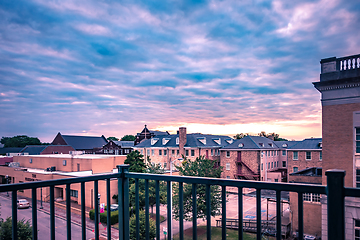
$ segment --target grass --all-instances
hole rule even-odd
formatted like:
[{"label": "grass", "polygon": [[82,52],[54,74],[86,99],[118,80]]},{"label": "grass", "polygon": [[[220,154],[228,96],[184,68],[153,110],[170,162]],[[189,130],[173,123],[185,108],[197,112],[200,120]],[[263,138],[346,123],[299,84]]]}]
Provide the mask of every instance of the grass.
[{"label": "grass", "polygon": [[[222,228],[212,227],[211,232],[211,239],[216,240],[221,240],[222,238]],[[197,229],[197,239],[200,240],[205,240],[207,239],[206,232],[206,226],[198,226]],[[237,230],[235,230],[227,229],[227,235],[226,239],[229,240],[237,240],[238,238],[238,234]],[[192,228],[191,228],[184,230],[184,240],[189,240],[193,239],[192,234]],[[243,239],[246,240],[256,240],[256,234],[246,233],[243,234]],[[174,235],[174,240],[178,240],[179,238],[179,234],[175,234],[177,235]],[[269,237],[269,240],[274,240],[277,239],[273,237]]]}]

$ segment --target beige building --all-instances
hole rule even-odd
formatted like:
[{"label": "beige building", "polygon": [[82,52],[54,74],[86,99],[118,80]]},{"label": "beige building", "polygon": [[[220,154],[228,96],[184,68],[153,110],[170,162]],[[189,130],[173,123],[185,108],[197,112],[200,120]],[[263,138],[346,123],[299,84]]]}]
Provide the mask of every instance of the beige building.
[{"label": "beige building", "polygon": [[[53,155],[37,155],[15,156],[13,158],[13,163],[9,166],[0,166],[0,176],[4,176],[8,175],[11,179],[11,183],[19,183],[68,178],[75,177],[90,176],[98,174],[110,174],[117,171],[116,166],[124,163],[126,156],[85,154],[81,155],[57,154]],[[87,182],[85,185],[85,206],[93,208],[94,206],[94,182]],[[71,200],[81,204],[81,195],[80,184],[72,184],[70,193],[71,197]],[[65,185],[60,185],[55,187],[55,199],[58,201],[66,200]],[[101,194],[100,203],[106,203],[106,181],[99,181],[99,193]],[[40,194],[41,190],[37,189],[37,199],[41,199],[46,202],[49,201],[50,192],[49,188],[42,188],[42,197]],[[111,182],[110,196],[117,194],[117,179]],[[17,194],[20,196],[31,197],[31,190],[25,190]],[[111,200],[112,204],[114,201],[112,198]]]}]

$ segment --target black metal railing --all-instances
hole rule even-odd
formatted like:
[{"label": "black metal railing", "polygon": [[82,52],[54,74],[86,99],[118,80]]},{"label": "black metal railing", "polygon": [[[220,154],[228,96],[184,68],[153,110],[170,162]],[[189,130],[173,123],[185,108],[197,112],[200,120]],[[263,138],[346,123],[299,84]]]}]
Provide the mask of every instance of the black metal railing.
[{"label": "black metal railing", "polygon": [[[110,206],[110,181],[114,179],[118,180],[119,230],[119,240],[129,239],[130,233],[129,190],[129,178],[135,179],[136,225],[137,232],[136,239],[140,239],[139,230],[140,226],[139,217],[139,179],[145,179],[145,220],[146,238],[149,239],[149,181],[155,181],[156,203],[156,212],[160,213],[160,181],[167,182],[167,195],[171,194],[171,183],[176,181],[179,185],[179,238],[184,240],[183,195],[183,184],[192,184],[193,211],[193,239],[197,239],[197,213],[196,197],[198,184],[206,185],[206,209],[207,239],[211,240],[211,214],[210,203],[211,191],[210,186],[216,185],[221,187],[222,209],[221,221],[222,231],[222,239],[226,240],[226,187],[238,187],[238,214],[237,225],[243,226],[243,188],[256,188],[256,226],[257,240],[261,239],[262,230],[261,209],[261,189],[272,190],[276,192],[276,224],[277,240],[282,239],[281,232],[282,228],[281,217],[281,192],[285,191],[298,193],[298,222],[299,240],[304,238],[303,193],[314,193],[327,195],[327,202],[328,220],[328,240],[334,240],[345,239],[345,205],[344,201],[345,197],[360,197],[360,189],[344,187],[345,170],[331,170],[326,172],[327,180],[327,186],[305,184],[277,183],[223,179],[177,176],[137,173],[129,173],[129,165],[119,165],[117,173],[92,176],[24,183],[10,184],[0,186],[0,192],[12,191],[12,239],[17,239],[17,190],[32,189],[32,205],[37,207],[36,189],[43,187],[50,187],[50,239],[55,239],[55,220],[54,187],[58,185],[66,185],[66,205],[67,239],[71,239],[71,223],[70,190],[71,184],[81,183],[81,202],[85,204],[85,183],[94,182],[94,205],[98,207],[98,181],[106,180],[107,205]],[[85,205],[81,204],[82,239],[86,240],[86,226]],[[32,207],[32,216],[33,239],[37,239],[37,208]],[[95,206],[95,239],[99,240],[99,209]],[[111,239],[110,211],[107,211],[107,239]],[[160,216],[156,213],[156,239],[160,239]],[[237,232],[240,240],[243,235],[243,228],[239,227]],[[167,207],[167,218],[171,220],[171,209]],[[171,236],[171,224],[168,220],[168,236]],[[167,206],[172,206],[170,205],[171,198],[167,197]]]}]

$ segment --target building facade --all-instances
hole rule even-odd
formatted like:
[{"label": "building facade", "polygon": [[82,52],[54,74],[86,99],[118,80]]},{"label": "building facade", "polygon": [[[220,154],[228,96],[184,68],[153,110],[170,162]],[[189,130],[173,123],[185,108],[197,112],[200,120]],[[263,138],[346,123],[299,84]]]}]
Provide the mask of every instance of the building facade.
[{"label": "building facade", "polygon": [[[323,159],[322,166],[324,173],[330,169],[342,169],[346,171],[345,182],[345,187],[360,187],[360,55],[354,55],[352,56],[338,58],[334,57],[321,60],[321,68],[320,81],[313,83],[316,89],[321,93],[322,113],[322,125]],[[353,198],[345,198],[346,239],[355,239],[355,232],[360,230],[360,204],[359,199]],[[323,217],[322,222],[322,239],[327,239],[326,210],[326,196],[322,197],[322,213]],[[322,183],[326,185],[326,177],[323,173]]]},{"label": "building facade", "polygon": [[102,150],[102,154],[121,155],[126,155],[133,151],[134,143],[134,141],[116,141],[110,140],[107,144],[103,146]]}]

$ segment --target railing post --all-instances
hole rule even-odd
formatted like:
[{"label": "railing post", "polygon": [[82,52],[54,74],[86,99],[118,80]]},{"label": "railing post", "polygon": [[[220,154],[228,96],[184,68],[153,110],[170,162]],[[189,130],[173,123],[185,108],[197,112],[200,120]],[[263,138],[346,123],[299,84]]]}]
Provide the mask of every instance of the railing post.
[{"label": "railing post", "polygon": [[129,172],[129,165],[125,164],[121,165],[117,165],[118,173],[119,171],[120,175],[118,179],[118,203],[119,209],[118,207],[119,215],[119,240],[126,240],[130,238],[130,234],[129,221],[130,218],[129,213],[129,179],[125,177],[125,174]]},{"label": "railing post", "polygon": [[345,171],[343,170],[331,169],[333,170],[327,170],[325,174],[327,177],[327,209],[328,231],[328,240],[340,240],[345,239],[345,212],[344,189],[344,181]]}]

